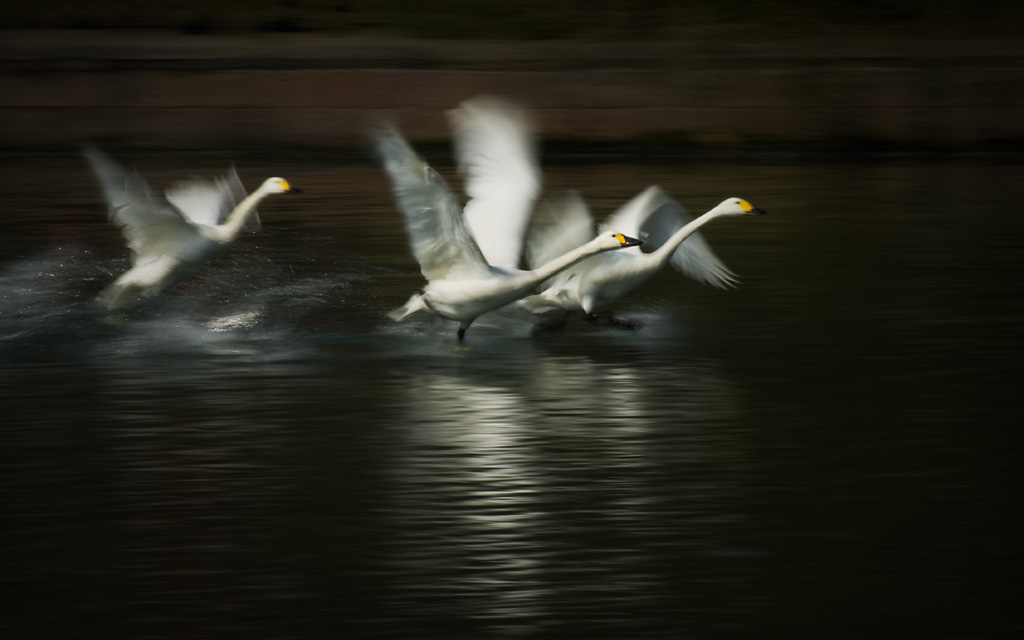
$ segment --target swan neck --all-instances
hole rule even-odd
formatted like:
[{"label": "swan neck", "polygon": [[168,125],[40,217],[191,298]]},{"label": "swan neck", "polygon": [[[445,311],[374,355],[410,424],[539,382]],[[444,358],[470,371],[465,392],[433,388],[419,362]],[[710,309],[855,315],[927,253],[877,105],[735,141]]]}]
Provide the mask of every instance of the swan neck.
[{"label": "swan neck", "polygon": [[572,266],[589,256],[608,250],[592,241],[568,252],[531,271],[539,282],[543,281]]},{"label": "swan neck", "polygon": [[712,209],[684,225],[671,235],[667,241],[649,255],[661,264],[667,263],[675,251],[685,240],[702,226],[713,219],[718,215],[716,211]]},{"label": "swan neck", "polygon": [[231,212],[223,224],[219,225],[224,237],[222,241],[232,241],[239,233],[244,223],[256,206],[267,194],[263,189],[257,189],[244,198]]}]

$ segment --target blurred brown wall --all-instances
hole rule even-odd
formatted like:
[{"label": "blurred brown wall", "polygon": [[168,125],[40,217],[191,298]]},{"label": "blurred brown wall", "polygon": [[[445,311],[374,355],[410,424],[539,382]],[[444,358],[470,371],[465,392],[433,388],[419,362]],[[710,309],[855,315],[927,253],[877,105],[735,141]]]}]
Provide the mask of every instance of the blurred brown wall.
[{"label": "blurred brown wall", "polygon": [[270,147],[329,148],[364,144],[365,129],[383,119],[395,121],[415,140],[447,140],[444,111],[476,93],[495,93],[515,98],[537,109],[547,139],[686,143],[709,147],[803,144],[908,146],[965,149],[1024,143],[1024,45],[1002,41],[872,41],[800,40],[651,42],[647,43],[355,41],[314,36],[294,37],[228,38],[107,34],[100,32],[55,32],[47,34],[10,33],[0,40],[0,143],[8,148],[73,146],[87,140],[150,148]]}]

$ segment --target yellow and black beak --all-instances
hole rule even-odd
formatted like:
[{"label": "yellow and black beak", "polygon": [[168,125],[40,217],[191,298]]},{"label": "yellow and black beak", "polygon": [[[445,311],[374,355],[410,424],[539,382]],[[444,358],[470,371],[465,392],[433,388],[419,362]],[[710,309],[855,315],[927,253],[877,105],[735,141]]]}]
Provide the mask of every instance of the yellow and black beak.
[{"label": "yellow and black beak", "polygon": [[742,200],[738,203],[744,210],[747,215],[763,215],[768,214],[766,210],[759,209],[755,207],[747,201]]},{"label": "yellow and black beak", "polygon": [[622,234],[614,234],[616,239],[619,241],[622,247],[627,247],[638,246],[642,244],[642,241],[637,239],[626,236]]},{"label": "yellow and black beak", "polygon": [[287,180],[282,180],[278,182],[284,193],[301,193],[301,190],[292,186]]}]

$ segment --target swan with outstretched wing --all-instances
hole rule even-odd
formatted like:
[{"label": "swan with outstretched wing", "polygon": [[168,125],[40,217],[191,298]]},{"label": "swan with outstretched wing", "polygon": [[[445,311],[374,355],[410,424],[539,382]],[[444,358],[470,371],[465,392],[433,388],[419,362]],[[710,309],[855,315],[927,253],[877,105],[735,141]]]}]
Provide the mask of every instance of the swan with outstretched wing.
[{"label": "swan with outstretched wing", "polygon": [[[467,329],[477,317],[528,295],[536,286],[563,270],[593,255],[640,244],[638,240],[613,232],[602,233],[586,243],[529,270],[504,268],[490,264],[468,228],[457,200],[441,176],[420,158],[395,128],[383,128],[376,132],[375,140],[377,152],[391,181],[398,206],[403,213],[411,247],[427,283],[421,292],[415,294],[402,306],[388,314],[393,320],[400,321],[415,313],[428,311],[459,322],[458,339],[462,344]],[[489,194],[483,193],[481,201],[488,201]]]},{"label": "swan with outstretched wing", "polygon": [[99,182],[108,205],[110,220],[120,228],[132,253],[132,267],[103,290],[98,297],[99,302],[111,310],[123,306],[130,291],[145,297],[154,296],[165,287],[212,259],[233,242],[244,228],[259,228],[259,220],[255,207],[266,196],[279,193],[293,193],[298,191],[282,178],[270,178],[247,196],[233,167],[226,177],[211,181],[193,179],[181,182],[161,194],[152,189],[142,176],[121,166],[95,147],[87,147],[82,151]]}]

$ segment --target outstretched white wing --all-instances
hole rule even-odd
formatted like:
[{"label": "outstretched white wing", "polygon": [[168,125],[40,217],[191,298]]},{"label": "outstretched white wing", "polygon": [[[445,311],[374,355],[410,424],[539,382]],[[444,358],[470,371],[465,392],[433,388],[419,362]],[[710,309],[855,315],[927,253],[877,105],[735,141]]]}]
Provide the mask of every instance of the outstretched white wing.
[{"label": "outstretched white wing", "polygon": [[[650,186],[625,203],[603,222],[600,226],[601,232],[608,231],[626,234],[641,239],[644,243],[643,247],[649,251],[657,248],[662,242],[655,244],[649,236],[645,234],[644,225],[665,205],[669,198],[661,188],[656,186]],[[640,247],[631,247],[623,251],[639,255],[641,251]]]},{"label": "outstretched white wing", "polygon": [[[212,181],[196,178],[180,182],[165,191],[166,198],[191,221],[196,224],[215,226],[222,224],[231,212],[247,194],[233,165],[227,175]],[[261,224],[255,209],[247,218],[243,229],[249,231],[259,230]]]},{"label": "outstretched white wing", "polygon": [[454,135],[455,151],[459,169],[465,180],[465,190],[470,199],[463,212],[466,224],[488,263],[505,270],[519,269],[525,235],[542,184],[532,123],[526,111],[509,102],[494,97],[481,97],[465,102],[448,114]]},{"label": "outstretched white wing", "polygon": [[596,235],[593,220],[585,203],[577,191],[568,191],[543,198],[531,221],[526,249],[527,264],[531,268],[536,268],[592,240]]},{"label": "outstretched white wing", "polygon": [[[588,209],[578,192],[570,191],[553,196],[546,196],[537,208],[530,225],[525,254],[528,267],[534,269],[592,240],[596,235],[593,221]],[[545,287],[567,279],[579,270],[587,267],[588,262],[582,262],[560,273],[544,284]]]},{"label": "outstretched white wing", "polygon": [[197,228],[184,217],[182,213],[163,196],[153,191],[145,180],[135,172],[130,172],[112,160],[95,147],[87,147],[82,151],[100,183],[108,204],[110,219],[120,227],[129,247],[133,252],[133,263],[178,251],[184,246],[203,238]]},{"label": "outstretched white wing", "polygon": [[[647,252],[652,252],[665,244],[676,231],[692,220],[686,209],[657,186],[651,186],[625,205],[602,225],[603,229],[612,229],[625,234],[634,234],[644,242],[643,249]],[[733,287],[737,278],[715,254],[707,242],[699,232],[694,232],[673,252],[670,262],[676,269],[699,282],[722,288]],[[638,252],[639,247],[624,250]]]},{"label": "outstretched white wing", "polygon": [[465,226],[456,200],[444,180],[419,157],[397,130],[389,127],[376,132],[375,139],[376,147],[389,177],[399,206],[403,213],[413,253],[420,265],[423,275],[429,280],[486,277],[491,274],[490,268]]}]

